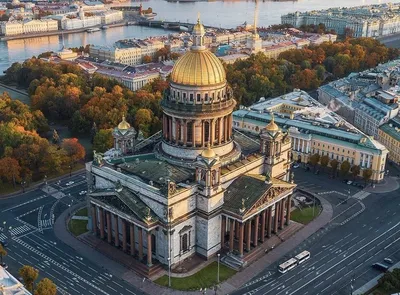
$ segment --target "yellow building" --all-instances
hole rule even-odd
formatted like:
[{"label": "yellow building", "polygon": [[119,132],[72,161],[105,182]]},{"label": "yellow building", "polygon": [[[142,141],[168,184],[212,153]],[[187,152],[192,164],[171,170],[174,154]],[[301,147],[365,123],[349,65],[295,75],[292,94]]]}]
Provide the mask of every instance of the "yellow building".
[{"label": "yellow building", "polygon": [[378,131],[378,140],[388,148],[389,152],[389,160],[393,161],[395,164],[400,165],[400,119],[394,118],[387,123],[381,126]]},{"label": "yellow building", "polygon": [[364,169],[371,169],[373,173],[371,179],[373,182],[379,182],[383,179],[385,170],[385,164],[388,152],[385,146],[384,146],[377,141],[361,132],[353,126],[309,96],[305,91],[296,91],[270,100],[260,102],[248,108],[243,108],[233,113],[233,125],[236,129],[253,133],[258,134],[263,126],[271,120],[271,112],[276,112],[275,121],[283,130],[288,132],[292,142],[292,156],[294,161],[298,161],[303,163],[307,163],[312,155],[316,153],[321,156],[328,155],[331,160],[335,159],[340,163],[347,161],[352,165],[357,165],[361,167],[360,177]]}]

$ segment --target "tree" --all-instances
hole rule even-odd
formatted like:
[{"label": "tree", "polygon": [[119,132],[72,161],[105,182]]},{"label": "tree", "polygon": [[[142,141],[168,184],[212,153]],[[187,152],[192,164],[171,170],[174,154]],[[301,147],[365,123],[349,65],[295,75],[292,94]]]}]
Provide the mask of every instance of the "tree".
[{"label": "tree", "polygon": [[366,185],[367,183],[370,179],[373,173],[374,172],[370,169],[364,169],[363,172],[363,180],[364,178]]},{"label": "tree", "polygon": [[150,125],[153,119],[153,114],[151,110],[147,109],[140,109],[136,112],[134,124],[134,125],[137,131],[141,130],[145,135],[146,136],[148,136],[150,131]]},{"label": "tree", "polygon": [[3,263],[3,256],[6,256],[7,254],[7,252],[1,244],[0,245],[0,262]]},{"label": "tree", "polygon": [[21,168],[17,160],[13,158],[9,157],[4,157],[6,158],[0,159],[0,177],[1,177],[5,178],[8,182],[12,182],[14,187],[15,187],[17,181],[19,182],[21,179]]},{"label": "tree", "polygon": [[354,179],[360,174],[361,169],[359,165],[353,165],[351,169],[352,174]]},{"label": "tree", "polygon": [[337,168],[339,164],[339,163],[336,159],[332,159],[330,162],[330,165],[332,169],[333,175],[334,178],[336,175]]},{"label": "tree", "polygon": [[50,279],[46,278],[43,278],[37,285],[37,287],[34,293],[34,295],[56,295],[57,293],[57,287]]},{"label": "tree", "polygon": [[66,152],[66,154],[69,159],[69,163],[72,164],[84,159],[85,157],[85,150],[83,146],[79,143],[77,138],[70,138],[68,139],[64,139],[62,142],[61,146]]},{"label": "tree", "polygon": [[53,128],[52,143],[57,145],[60,144],[60,138],[57,131],[54,129]]},{"label": "tree", "polygon": [[346,176],[349,171],[351,166],[349,162],[347,160],[343,162],[342,162],[340,167],[340,171],[342,176]]},{"label": "tree", "polygon": [[312,166],[313,164],[314,170],[315,171],[316,166],[318,163],[320,159],[320,155],[318,154],[313,154],[310,158],[310,162]]},{"label": "tree", "polygon": [[95,122],[93,122],[93,123],[90,134],[91,138],[91,142],[93,145],[94,139],[94,138],[96,135],[98,131],[97,126]]},{"label": "tree", "polygon": [[22,278],[24,283],[24,286],[29,290],[27,291],[33,292],[34,284],[34,283],[38,277],[39,273],[39,271],[31,266],[25,265],[23,267],[19,269],[19,274]]},{"label": "tree", "polygon": [[148,55],[144,55],[146,56],[143,56],[143,63],[151,63],[152,61],[152,57]]},{"label": "tree", "polygon": [[328,155],[323,155],[325,156],[322,156],[320,160],[321,166],[325,169],[328,165],[330,160]]},{"label": "tree", "polygon": [[114,144],[114,140],[112,134],[112,129],[100,129],[96,134],[93,141],[93,150],[104,153],[106,151],[112,148]]}]

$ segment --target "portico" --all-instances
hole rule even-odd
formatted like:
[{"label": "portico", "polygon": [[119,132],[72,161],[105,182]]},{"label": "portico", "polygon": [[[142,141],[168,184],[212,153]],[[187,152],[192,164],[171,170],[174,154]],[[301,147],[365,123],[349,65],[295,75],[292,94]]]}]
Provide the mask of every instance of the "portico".
[{"label": "portico", "polygon": [[[156,244],[157,245],[158,220],[152,211],[142,203],[136,201],[137,208],[132,208],[125,206],[122,201],[128,193],[132,199],[132,196],[128,191],[122,191],[109,192],[106,196],[104,192],[92,194],[90,199],[91,217],[92,224],[91,226],[92,232],[101,239],[106,241],[110,244],[121,250],[125,253],[137,258],[141,262],[145,263],[150,268],[153,264],[153,255],[157,254]],[[110,206],[110,200],[113,206]],[[144,257],[147,260],[143,261]]]},{"label": "portico", "polygon": [[[274,234],[276,234],[286,226],[289,225],[290,219],[291,197],[292,192],[295,185],[275,180],[270,182],[265,180],[265,177],[257,175],[245,175],[240,177],[231,184],[230,189],[225,198],[225,202],[221,219],[221,245],[230,251],[230,253],[237,253],[239,257],[243,257],[245,251],[248,252],[253,248],[264,242]],[[239,198],[244,195],[246,198]]]}]

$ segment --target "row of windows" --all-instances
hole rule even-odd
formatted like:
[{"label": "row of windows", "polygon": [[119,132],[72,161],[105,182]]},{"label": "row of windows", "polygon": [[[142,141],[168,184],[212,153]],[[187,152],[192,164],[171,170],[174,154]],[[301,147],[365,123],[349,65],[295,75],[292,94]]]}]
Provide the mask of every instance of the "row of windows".
[{"label": "row of windows", "polygon": [[[332,151],[335,151],[335,147],[336,146],[332,146]],[[319,148],[321,145],[319,142],[317,145]],[[338,146],[336,149],[338,151],[340,151],[340,149]],[[347,154],[350,154],[350,150],[347,150]],[[327,145],[327,149],[330,149],[330,147],[331,146]],[[325,144],[323,144],[322,143],[322,147],[325,148]],[[343,154],[345,151],[345,149],[342,149]],[[315,147],[316,143],[316,142],[314,142],[313,144]],[[352,154],[355,155],[355,151],[353,151]]]},{"label": "row of windows", "polygon": [[172,100],[183,101],[183,102],[187,101],[192,102],[194,101],[194,97],[196,96],[196,102],[200,102],[204,101],[205,102],[209,102],[223,100],[226,98],[226,94],[225,90],[218,91],[210,93],[203,93],[205,92],[193,94],[195,93],[189,93],[189,96],[187,92],[173,90],[171,98]]}]

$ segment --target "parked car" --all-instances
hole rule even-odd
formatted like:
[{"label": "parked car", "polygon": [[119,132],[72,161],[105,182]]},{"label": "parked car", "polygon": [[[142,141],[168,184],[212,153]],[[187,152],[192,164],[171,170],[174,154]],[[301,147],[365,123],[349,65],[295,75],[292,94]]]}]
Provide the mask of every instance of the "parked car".
[{"label": "parked car", "polygon": [[0,266],[4,268],[4,269],[8,269],[8,265],[4,262],[0,264]]},{"label": "parked car", "polygon": [[345,179],[341,182],[346,183],[350,180],[346,179]]},{"label": "parked car", "polygon": [[381,263],[375,263],[371,266],[374,268],[383,272],[386,272],[389,268],[389,266],[385,264]]},{"label": "parked car", "polygon": [[83,195],[87,193],[88,192],[84,190],[80,192],[79,191],[79,195]]},{"label": "parked car", "polygon": [[354,181],[349,181],[348,180],[347,185],[351,185],[353,182]]},{"label": "parked car", "polygon": [[75,183],[73,182],[75,181],[69,181],[69,182],[65,184],[68,186],[69,186]]},{"label": "parked car", "polygon": [[384,258],[384,262],[385,262],[389,264],[393,264],[393,260],[389,258]]},{"label": "parked car", "polygon": [[301,166],[298,164],[294,164],[293,167],[295,169]]},{"label": "parked car", "polygon": [[0,241],[0,245],[4,246],[2,247],[7,247],[8,245],[8,241],[6,240],[2,241]]}]

